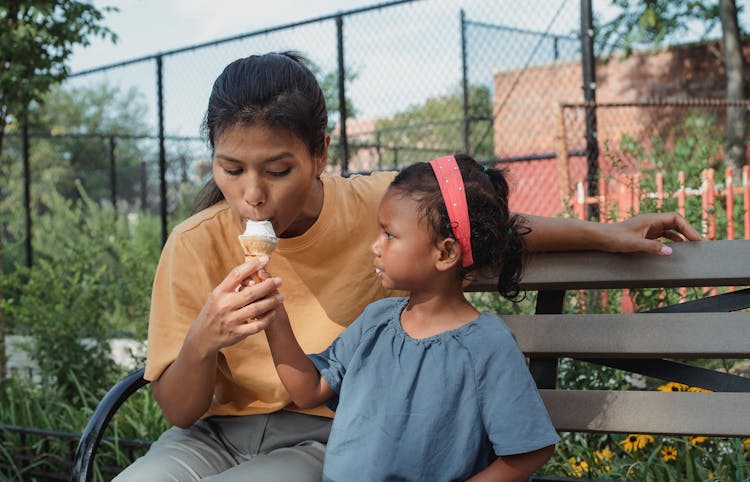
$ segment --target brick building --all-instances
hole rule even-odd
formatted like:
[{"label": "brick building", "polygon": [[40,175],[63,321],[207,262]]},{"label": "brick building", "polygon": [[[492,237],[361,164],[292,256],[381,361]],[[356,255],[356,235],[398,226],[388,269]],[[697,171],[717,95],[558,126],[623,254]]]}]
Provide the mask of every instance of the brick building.
[{"label": "brick building", "polygon": [[[554,107],[559,103],[579,103],[583,101],[581,63],[577,62],[562,62],[519,70],[494,73],[494,137],[495,155],[500,158],[534,154],[555,153],[556,116]],[[637,53],[626,59],[613,58],[606,62],[598,61],[596,67],[596,97],[598,103],[618,102],[622,103],[655,99],[676,100],[707,98],[723,99],[725,95],[725,76],[719,42],[679,46],[652,52]],[[632,169],[632,165],[612,164],[613,153],[617,151],[623,132],[646,144],[651,135],[658,133],[665,135],[670,126],[679,125],[690,110],[684,107],[626,107],[596,110],[600,150],[600,168],[603,176]],[[556,158],[550,160],[516,162],[509,165],[514,191],[511,201],[513,209],[533,214],[554,215],[564,212]],[[585,149],[585,120],[583,108],[564,110],[565,136],[569,150]],[[585,178],[585,158],[571,156],[569,170],[571,183]],[[746,62],[750,67],[750,40],[746,40],[744,49]],[[716,123],[724,123],[724,107],[716,110]],[[750,79],[750,68],[745,77]]]}]

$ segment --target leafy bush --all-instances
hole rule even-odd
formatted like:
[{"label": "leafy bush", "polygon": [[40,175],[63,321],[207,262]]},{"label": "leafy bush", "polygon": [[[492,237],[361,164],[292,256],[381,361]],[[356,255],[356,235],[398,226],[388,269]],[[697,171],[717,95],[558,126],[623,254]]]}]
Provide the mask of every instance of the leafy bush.
[{"label": "leafy bush", "polygon": [[9,332],[27,335],[33,340],[28,348],[39,366],[44,383],[60,388],[70,398],[72,405],[80,401],[77,387],[70,375],[74,372],[84,388],[94,393],[101,392],[122,374],[109,358],[109,340],[118,332],[124,330],[133,332],[141,339],[145,338],[152,276],[158,259],[159,239],[159,223],[147,217],[126,219],[118,218],[110,207],[100,206],[88,198],[82,190],[80,201],[70,201],[53,191],[45,193],[41,201],[43,213],[36,217],[34,228],[34,264],[31,269],[19,266],[5,278],[3,287]]}]

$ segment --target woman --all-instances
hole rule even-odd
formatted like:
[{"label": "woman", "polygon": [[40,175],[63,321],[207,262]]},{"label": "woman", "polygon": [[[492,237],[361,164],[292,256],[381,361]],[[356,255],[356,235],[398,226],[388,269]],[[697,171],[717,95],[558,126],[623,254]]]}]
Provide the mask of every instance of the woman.
[{"label": "woman", "polygon": [[[215,80],[203,127],[213,153],[213,177],[197,202],[196,213],[174,229],[165,246],[155,276],[149,328],[146,376],[167,420],[176,426],[165,432],[146,454],[118,476],[117,480],[320,481],[323,457],[332,414],[327,408],[299,409],[291,402],[276,373],[263,331],[272,311],[283,302],[297,339],[305,353],[320,352],[373,301],[398,294],[382,287],[373,269],[369,245],[377,232],[376,209],[395,173],[380,173],[349,178],[323,175],[330,138],[326,133],[327,113],[321,89],[302,59],[292,54],[270,54],[235,60]],[[610,251],[646,251],[666,255],[671,251],[658,238],[698,240],[698,233],[678,214],[645,214],[614,225],[528,216],[531,232],[524,237],[528,250],[596,249]],[[243,263],[243,253],[237,239],[247,220],[270,220],[280,241],[271,259],[253,259]],[[261,284],[249,281],[250,275],[262,267],[277,278],[265,276]]]}]

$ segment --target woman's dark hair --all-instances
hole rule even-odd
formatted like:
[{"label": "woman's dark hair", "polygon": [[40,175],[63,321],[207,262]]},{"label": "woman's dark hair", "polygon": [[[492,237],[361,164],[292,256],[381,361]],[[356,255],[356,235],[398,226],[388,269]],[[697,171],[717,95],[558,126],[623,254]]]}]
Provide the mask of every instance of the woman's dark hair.
[{"label": "woman's dark hair", "polygon": [[[471,227],[471,246],[474,264],[460,270],[463,278],[475,271],[498,276],[498,292],[508,299],[515,300],[523,298],[519,283],[522,272],[524,245],[522,236],[530,232],[525,219],[521,216],[510,212],[508,205],[509,187],[504,170],[489,168],[485,169],[468,155],[457,154],[455,157],[463,179]],[[402,170],[388,188],[419,203],[418,216],[432,232],[434,243],[446,238],[455,238],[444,201],[435,175],[429,163],[416,163]]]},{"label": "woman's dark hair", "polygon": [[[313,156],[322,155],[325,151],[325,139],[328,116],[323,93],[313,73],[306,65],[308,61],[298,53],[284,52],[254,55],[236,60],[226,66],[214,83],[201,129],[213,154],[215,141],[228,129],[237,125],[263,125],[273,129],[284,129],[295,135],[304,142]],[[212,178],[201,191],[195,201],[194,212],[199,211],[223,199],[222,194]]]}]

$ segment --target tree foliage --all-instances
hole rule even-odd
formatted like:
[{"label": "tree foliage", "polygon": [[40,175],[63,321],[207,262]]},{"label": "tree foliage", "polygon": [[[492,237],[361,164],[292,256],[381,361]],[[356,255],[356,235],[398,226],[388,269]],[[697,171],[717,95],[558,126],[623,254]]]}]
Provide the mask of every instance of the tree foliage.
[{"label": "tree foliage", "polygon": [[38,216],[34,225],[35,264],[30,268],[19,266],[4,278],[0,284],[6,295],[0,304],[7,311],[9,332],[31,336],[30,353],[38,364],[44,382],[61,389],[71,397],[76,395],[79,383],[92,391],[103,384],[109,384],[121,374],[109,358],[109,340],[120,330],[132,331],[140,340],[145,337],[151,284],[160,249],[158,219],[147,216],[114,217],[111,206],[103,206],[89,198],[82,192],[78,201],[67,200],[55,191],[43,192],[38,202],[44,213]]},{"label": "tree foliage", "polygon": [[[452,92],[446,95],[429,98],[422,104],[412,106],[407,109],[377,123],[375,135],[385,161],[382,165],[395,167],[430,159],[437,154],[464,151],[463,128],[463,93],[459,87]],[[468,111],[470,154],[479,157],[489,157],[493,155],[492,139],[487,124],[492,116],[492,102],[489,88],[477,85],[469,85],[469,107]]]},{"label": "tree foliage", "polygon": [[[720,24],[722,32],[722,59],[726,75],[726,99],[731,102],[749,99],[748,84],[744,74],[746,61],[742,53],[742,33],[737,22],[740,8],[735,0],[611,0],[611,4],[620,10],[614,19],[597,27],[597,43],[600,52],[608,56],[620,48],[627,57],[637,45],[661,46],[668,39],[697,27],[703,30],[701,38],[705,40]],[[726,111],[725,133],[726,139],[724,147],[725,164],[739,170],[746,164],[748,114],[746,106],[729,104]]]},{"label": "tree foliage", "polygon": [[611,5],[618,8],[619,12],[613,19],[597,27],[597,45],[602,55],[611,55],[617,50],[622,50],[625,55],[630,55],[637,46],[649,45],[660,46],[672,35],[687,33],[696,25],[702,28],[702,37],[705,38],[720,25],[718,4],[707,1],[683,0],[611,0]]},{"label": "tree foliage", "polygon": [[[80,182],[87,194],[97,202],[111,199],[109,166],[110,160],[110,138],[89,134],[98,132],[117,133],[114,153],[117,167],[118,201],[134,202],[139,195],[140,162],[149,156],[146,147],[134,137],[144,133],[149,127],[142,122],[147,108],[136,90],[122,92],[119,88],[103,85],[80,87],[55,87],[37,103],[32,105],[28,116],[31,135],[29,163],[32,175],[31,204],[33,217],[45,211],[41,199],[46,193],[54,191],[71,200],[79,198],[79,191],[75,183]],[[4,248],[5,267],[20,262],[21,241],[25,238],[23,219],[18,214],[23,207],[22,154],[20,139],[16,135],[7,137],[5,159],[0,165],[0,177],[8,180],[1,187],[3,195],[0,199],[0,219],[4,219]],[[14,124],[8,129],[11,134],[17,134]]]},{"label": "tree foliage", "polygon": [[8,121],[22,116],[29,104],[40,101],[53,85],[60,82],[69,75],[68,59],[76,45],[89,45],[91,36],[98,36],[116,41],[117,37],[112,31],[101,25],[105,13],[115,10],[111,7],[97,8],[87,1],[67,0],[6,0],[0,4],[0,152],[2,152],[2,135]]}]

